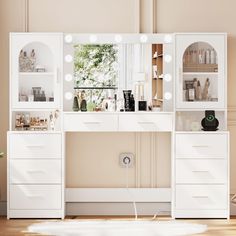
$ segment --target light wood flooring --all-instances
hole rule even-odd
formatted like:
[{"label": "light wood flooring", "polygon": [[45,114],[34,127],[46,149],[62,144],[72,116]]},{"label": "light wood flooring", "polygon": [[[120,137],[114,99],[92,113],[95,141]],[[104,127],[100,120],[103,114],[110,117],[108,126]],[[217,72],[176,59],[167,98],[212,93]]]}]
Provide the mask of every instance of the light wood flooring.
[{"label": "light wood flooring", "polygon": [[[179,221],[195,223],[206,224],[208,227],[208,231],[202,234],[198,234],[198,235],[205,236],[236,236],[236,218],[233,218],[229,220],[219,220],[221,219],[211,220],[206,219],[204,220],[179,220]],[[21,219],[7,220],[6,217],[0,217],[0,235],[3,236],[12,236],[31,235],[35,235],[37,234],[32,234],[26,233],[27,229],[28,226],[34,223],[42,222],[44,220]],[[98,216],[100,217],[68,217],[64,220],[71,219],[84,220],[92,219],[90,220],[103,219],[112,219],[129,220],[134,218],[128,217],[102,217]],[[170,220],[170,218],[166,217],[159,217],[155,220],[162,220],[160,221]],[[139,219],[147,220],[152,218],[149,217],[139,217]],[[46,220],[44,221],[48,221],[50,220]]]}]

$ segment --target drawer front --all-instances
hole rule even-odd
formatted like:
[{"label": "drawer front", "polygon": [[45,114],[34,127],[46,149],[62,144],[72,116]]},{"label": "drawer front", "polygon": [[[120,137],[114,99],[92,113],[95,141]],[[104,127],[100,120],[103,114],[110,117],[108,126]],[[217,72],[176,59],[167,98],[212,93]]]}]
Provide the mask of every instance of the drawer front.
[{"label": "drawer front", "polygon": [[227,169],[227,161],[223,159],[216,160],[206,159],[195,160],[181,159],[177,159],[176,162],[176,183],[209,183],[227,183],[227,174],[228,176]]},{"label": "drawer front", "polygon": [[59,185],[10,185],[10,209],[36,209],[34,210],[41,209],[61,209],[62,205],[62,201],[61,203],[62,197],[61,186]]},{"label": "drawer front", "polygon": [[15,184],[47,184],[45,183],[52,184],[58,184],[62,182],[62,179],[61,174],[62,176],[61,160],[41,160],[37,159],[33,160],[18,160],[14,159],[16,160],[10,160],[10,183]]},{"label": "drawer front", "polygon": [[172,131],[172,123],[173,125],[172,119],[172,115],[170,114],[145,114],[139,113],[141,114],[120,114],[119,117],[119,131],[136,131],[140,132],[165,131]]},{"label": "drawer front", "polygon": [[117,115],[107,114],[98,114],[100,113],[93,114],[89,114],[80,113],[76,114],[65,114],[64,117],[64,131],[81,131],[85,132],[104,131],[117,131],[118,129],[118,119]]},{"label": "drawer front", "polygon": [[228,147],[228,135],[226,134],[211,134],[207,133],[209,134],[176,134],[176,157],[179,158],[225,158],[227,157]]},{"label": "drawer front", "polygon": [[62,154],[62,152],[61,148],[62,144],[61,135],[59,134],[37,134],[33,133],[35,134],[10,134],[10,158],[61,158]]},{"label": "drawer front", "polygon": [[210,209],[227,209],[228,200],[228,196],[227,189],[226,185],[177,185],[176,188],[176,208],[179,209],[195,209],[199,210]]}]

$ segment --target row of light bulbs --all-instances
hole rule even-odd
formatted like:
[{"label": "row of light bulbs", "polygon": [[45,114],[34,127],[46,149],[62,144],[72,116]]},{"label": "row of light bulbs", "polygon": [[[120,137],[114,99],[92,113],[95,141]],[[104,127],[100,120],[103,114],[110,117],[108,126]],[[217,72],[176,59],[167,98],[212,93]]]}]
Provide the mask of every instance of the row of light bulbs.
[{"label": "row of light bulbs", "polygon": [[[93,43],[97,42],[98,39],[97,35],[93,34],[91,34],[89,38],[90,43]],[[147,43],[148,41],[148,37],[146,34],[142,34],[141,36],[140,34],[140,42],[143,43]],[[71,34],[67,34],[65,37],[65,42],[68,43],[72,43],[73,39],[72,35]],[[164,36],[164,42],[167,43],[171,43],[172,41],[172,36],[168,34]],[[166,63],[170,63],[172,60],[172,56],[168,54],[164,55],[164,60]],[[114,38],[117,43],[121,43],[123,39],[121,35],[119,34],[118,34],[114,36]],[[72,55],[68,54],[65,57],[65,62],[70,63],[74,60],[73,59]],[[164,98],[167,100],[171,100],[172,98],[172,93],[168,92],[165,92],[164,94]],[[66,92],[65,95],[65,99],[68,100],[72,100],[73,96],[74,95],[70,92]],[[170,82],[172,79],[172,78],[171,74],[166,74],[164,75],[164,79],[166,82]],[[72,81],[73,77],[71,74],[66,74],[65,77],[65,81],[70,82]]]},{"label": "row of light bulbs", "polygon": [[[141,43],[147,43],[149,39],[148,37],[149,36],[145,34],[141,34],[139,39]],[[98,40],[98,36],[95,34],[91,34],[89,37],[90,44],[91,43],[96,43]],[[118,34],[117,33],[114,37],[115,42],[120,43],[124,40],[123,39],[122,35]],[[166,34],[164,37],[164,42],[167,43],[171,43],[172,41],[172,36],[170,34]],[[70,34],[65,35],[65,39],[64,37],[66,43],[72,43],[73,39],[73,36]]]}]

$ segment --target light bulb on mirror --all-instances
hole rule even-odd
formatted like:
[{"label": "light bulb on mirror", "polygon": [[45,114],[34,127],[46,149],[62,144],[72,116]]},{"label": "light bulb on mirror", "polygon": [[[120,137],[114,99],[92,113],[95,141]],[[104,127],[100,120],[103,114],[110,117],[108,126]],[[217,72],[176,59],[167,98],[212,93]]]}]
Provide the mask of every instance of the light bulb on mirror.
[{"label": "light bulb on mirror", "polygon": [[164,42],[167,43],[171,43],[172,41],[172,35],[168,34],[167,33],[164,37]]},{"label": "light bulb on mirror", "polygon": [[115,35],[115,41],[118,43],[122,42],[122,36],[118,34],[119,35]]},{"label": "light bulb on mirror", "polygon": [[71,74],[66,74],[65,77],[65,81],[69,82],[72,81],[73,78]]},{"label": "light bulb on mirror", "polygon": [[90,35],[89,39],[91,43],[95,43],[97,40],[97,36],[93,34],[94,35]]},{"label": "light bulb on mirror", "polygon": [[65,56],[65,60],[68,64],[69,63],[73,61],[73,59],[72,55],[69,54]]},{"label": "light bulb on mirror", "polygon": [[171,100],[172,98],[172,94],[169,92],[165,92],[164,96],[165,100]]},{"label": "light bulb on mirror", "polygon": [[70,92],[66,92],[65,95],[64,95],[66,100],[71,100],[73,98],[73,94]]},{"label": "light bulb on mirror", "polygon": [[171,74],[166,74],[164,75],[164,79],[166,82],[170,82],[172,79],[172,78]]},{"label": "light bulb on mirror", "polygon": [[67,43],[71,43],[73,40],[73,38],[71,34],[67,34],[64,39],[65,39],[66,44]]},{"label": "light bulb on mirror", "polygon": [[164,60],[166,63],[170,63],[172,60],[172,56],[168,54],[164,56]]},{"label": "light bulb on mirror", "polygon": [[140,36],[140,42],[142,43],[146,43],[148,39],[147,35],[144,34]]}]

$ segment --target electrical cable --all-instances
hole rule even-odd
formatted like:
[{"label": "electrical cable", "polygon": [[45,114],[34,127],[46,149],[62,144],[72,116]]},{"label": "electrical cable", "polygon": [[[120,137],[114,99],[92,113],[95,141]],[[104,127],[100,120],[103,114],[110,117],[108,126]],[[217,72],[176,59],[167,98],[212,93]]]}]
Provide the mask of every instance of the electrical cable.
[{"label": "electrical cable", "polygon": [[135,220],[136,220],[138,219],[137,208],[135,200],[133,195],[130,191],[129,186],[129,172],[128,174],[129,166],[129,162],[125,162],[126,166],[126,187],[127,191],[131,198],[132,203],[133,203],[134,210]]}]

